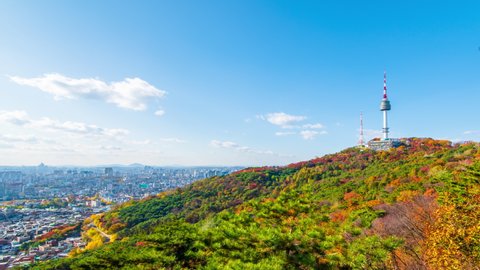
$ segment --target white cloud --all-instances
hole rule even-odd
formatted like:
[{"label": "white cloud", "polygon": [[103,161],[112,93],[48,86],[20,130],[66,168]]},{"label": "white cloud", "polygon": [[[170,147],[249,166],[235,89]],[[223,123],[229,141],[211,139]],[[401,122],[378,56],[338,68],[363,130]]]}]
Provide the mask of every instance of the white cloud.
[{"label": "white cloud", "polygon": [[148,140],[134,140],[130,141],[131,144],[138,145],[147,145],[151,144],[151,141],[147,139]]},{"label": "white cloud", "polygon": [[248,153],[258,154],[269,155],[279,155],[269,150],[257,150],[250,147],[244,146],[242,146],[234,142],[229,141],[225,141],[213,140],[210,143],[211,146],[218,148],[232,149],[238,151]]},{"label": "white cloud", "polygon": [[24,111],[14,110],[16,111],[0,111],[0,121],[17,125],[22,125],[26,124],[30,121],[26,112]]},{"label": "white cloud", "polygon": [[292,131],[286,132],[279,131],[274,134],[277,136],[287,136],[296,134],[300,134],[304,139],[312,139],[316,136],[320,134],[326,134],[326,131],[315,131],[312,129],[322,129],[326,127],[320,123],[308,123],[302,125],[298,123],[303,121],[308,118],[305,116],[291,115],[281,112],[276,113],[271,113],[264,115],[257,115],[256,117],[260,119],[265,120],[271,123],[284,129],[303,129],[302,131],[296,132]]},{"label": "white cloud", "polygon": [[102,100],[122,108],[136,110],[146,110],[148,100],[161,98],[165,96],[166,91],[158,89],[147,82],[139,78],[126,78],[122,81],[109,83],[93,78],[82,78],[78,79],[72,78],[56,73],[51,74],[46,74],[41,77],[31,78],[24,78],[16,76],[11,76],[10,79],[17,84],[29,86],[37,88],[54,96],[55,100],[68,99],[89,99]]},{"label": "white cloud", "polygon": [[480,131],[476,130],[468,130],[464,132],[465,135],[480,134]]},{"label": "white cloud", "polygon": [[110,137],[115,137],[128,135],[129,131],[125,129],[118,129],[102,128],[95,125],[90,125],[85,123],[69,121],[63,122],[45,117],[38,119],[34,119],[28,116],[28,114],[24,111],[0,111],[0,122],[8,123],[20,126],[26,126],[45,130],[56,131],[61,131],[71,133],[81,134],[88,135],[102,135]]},{"label": "white cloud", "polygon": [[98,150],[111,151],[109,152],[114,151],[120,151],[124,149],[120,148],[122,147],[109,145],[103,146],[104,145],[100,146],[97,146]]},{"label": "white cloud", "polygon": [[165,113],[165,111],[163,110],[158,110],[154,112],[155,115],[159,117],[163,116]]},{"label": "white cloud", "polygon": [[35,136],[27,135],[10,134],[6,135],[0,135],[0,144],[7,146],[18,153],[25,153],[25,151],[44,152],[72,152],[77,150],[70,147],[63,145],[61,142],[53,140],[50,138],[42,138]]},{"label": "white cloud", "polygon": [[13,149],[14,147],[15,146],[10,143],[6,143],[2,141],[0,141],[0,149],[4,150],[5,149]]},{"label": "white cloud", "polygon": [[44,117],[39,120],[31,120],[30,124],[31,126],[43,128],[53,130],[57,130],[72,133],[82,134],[89,135],[103,135],[111,137],[123,136],[127,135],[130,131],[123,129],[116,129],[102,128],[95,125],[90,125],[85,123],[79,122],[75,122],[69,121],[63,122]]},{"label": "white cloud", "polygon": [[[158,162],[165,164],[181,163],[181,159],[187,155],[180,146],[173,148],[171,145],[187,142],[184,140],[173,137],[140,138],[132,136],[127,130],[119,128],[107,128],[80,122],[33,116],[22,110],[15,111],[0,111],[0,154],[5,157],[0,165],[37,164],[41,162],[53,164],[74,164],[89,165],[109,163],[132,163],[137,162],[150,164]],[[168,156],[162,149],[169,149],[174,148],[176,154]]]},{"label": "white cloud", "polygon": [[159,142],[166,143],[176,143],[178,144],[187,143],[187,141],[182,139],[171,137],[167,137],[165,138],[157,138],[154,140],[147,139],[141,140],[123,140],[124,143],[141,146],[144,145],[152,145],[150,146],[157,145],[166,145]]},{"label": "white cloud", "polygon": [[287,128],[291,127],[292,124],[305,120],[306,118],[305,116],[301,116],[291,115],[281,112],[276,112],[278,113],[270,113],[264,116],[259,116],[259,118],[266,120],[272,124],[279,126],[283,128]]},{"label": "white cloud", "polygon": [[236,148],[241,147],[238,144],[230,141],[223,141],[213,140],[210,142],[211,146],[213,146],[219,148]]},{"label": "white cloud", "polygon": [[111,129],[113,128],[100,128],[96,127],[100,132],[101,134],[112,137],[126,136],[127,135],[131,132],[130,131],[125,129],[117,128]]},{"label": "white cloud", "polygon": [[300,133],[303,138],[303,139],[308,140],[313,139],[317,134],[318,136],[318,132],[316,131],[308,130],[304,130],[300,132]]},{"label": "white cloud", "polygon": [[296,132],[276,132],[275,135],[278,136],[287,136],[296,134]]},{"label": "white cloud", "polygon": [[314,139],[317,135],[323,135],[328,133],[326,131],[322,131],[306,130],[302,130],[301,132],[300,130],[300,135],[301,135],[303,139],[308,140]]},{"label": "white cloud", "polygon": [[160,138],[159,140],[163,142],[167,142],[182,143],[186,143],[187,141],[182,139],[176,138]]},{"label": "white cloud", "polygon": [[33,136],[12,135],[4,135],[0,134],[0,141],[5,142],[11,143],[18,142],[35,142],[39,141],[39,139]]},{"label": "white cloud", "polygon": [[47,129],[56,130],[67,132],[74,133],[89,135],[103,135],[111,137],[123,136],[128,134],[130,131],[123,129],[113,129],[103,128],[93,125],[89,125],[84,123],[67,121],[68,122],[61,122],[47,118],[43,118],[39,121],[33,121],[31,126],[39,126]]},{"label": "white cloud", "polygon": [[303,125],[303,128],[308,129],[321,129],[325,127],[320,123],[316,123],[314,124],[307,124]]}]

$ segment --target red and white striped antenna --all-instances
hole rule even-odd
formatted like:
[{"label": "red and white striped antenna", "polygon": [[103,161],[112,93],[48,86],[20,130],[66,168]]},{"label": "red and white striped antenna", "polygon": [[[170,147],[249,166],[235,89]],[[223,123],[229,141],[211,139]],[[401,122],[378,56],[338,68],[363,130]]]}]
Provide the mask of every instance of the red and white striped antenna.
[{"label": "red and white striped antenna", "polygon": [[384,90],[383,99],[387,99],[387,84],[386,84],[387,82],[386,71],[384,71]]}]

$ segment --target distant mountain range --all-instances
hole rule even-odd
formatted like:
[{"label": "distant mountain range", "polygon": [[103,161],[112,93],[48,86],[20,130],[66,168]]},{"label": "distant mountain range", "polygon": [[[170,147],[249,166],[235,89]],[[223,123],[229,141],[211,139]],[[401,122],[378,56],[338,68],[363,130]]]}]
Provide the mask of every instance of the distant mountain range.
[{"label": "distant mountain range", "polygon": [[478,269],[480,262],[480,152],[478,143],[453,144],[449,141],[428,139],[410,138],[410,144],[385,151],[375,151],[363,148],[350,148],[338,153],[282,167],[249,168],[226,176],[201,180],[183,188],[165,192],[138,202],[128,202],[105,213],[93,216],[85,221],[83,235],[88,241],[87,250],[73,250],[72,257],[33,265],[33,269],[306,269]]}]

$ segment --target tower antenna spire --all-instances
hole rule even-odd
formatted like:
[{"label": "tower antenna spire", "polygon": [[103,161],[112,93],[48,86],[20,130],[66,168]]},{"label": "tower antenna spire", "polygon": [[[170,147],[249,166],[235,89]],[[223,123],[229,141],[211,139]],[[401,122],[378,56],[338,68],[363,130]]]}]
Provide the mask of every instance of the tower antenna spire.
[{"label": "tower antenna spire", "polygon": [[364,138],[363,121],[363,112],[361,112],[360,115],[360,129],[359,146],[361,147],[365,145]]},{"label": "tower antenna spire", "polygon": [[386,99],[387,99],[387,82],[386,71],[384,71],[384,89],[383,98]]}]

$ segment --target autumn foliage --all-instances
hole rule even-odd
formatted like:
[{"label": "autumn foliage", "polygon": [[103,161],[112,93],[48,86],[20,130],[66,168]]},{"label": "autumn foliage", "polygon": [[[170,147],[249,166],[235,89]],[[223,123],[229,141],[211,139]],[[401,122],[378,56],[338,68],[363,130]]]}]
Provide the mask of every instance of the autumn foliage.
[{"label": "autumn foliage", "polygon": [[[350,148],[337,153],[282,167],[249,168],[227,176],[205,179],[179,189],[168,191],[141,201],[134,201],[115,207],[110,211],[90,218],[84,225],[83,235],[89,242],[87,251],[74,254],[74,258],[54,261],[33,266],[38,269],[314,269],[478,269],[480,262],[480,151],[478,143],[453,144],[449,141],[417,138],[410,138],[404,147],[378,152],[362,148]],[[114,236],[114,242],[104,238]]]}]

